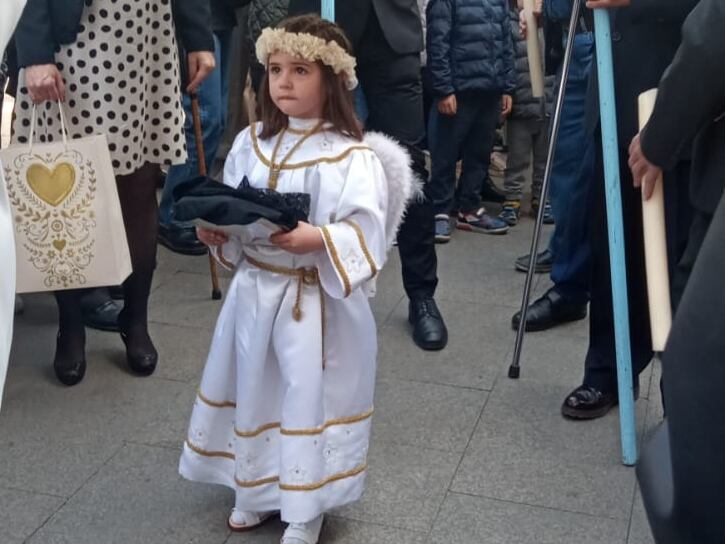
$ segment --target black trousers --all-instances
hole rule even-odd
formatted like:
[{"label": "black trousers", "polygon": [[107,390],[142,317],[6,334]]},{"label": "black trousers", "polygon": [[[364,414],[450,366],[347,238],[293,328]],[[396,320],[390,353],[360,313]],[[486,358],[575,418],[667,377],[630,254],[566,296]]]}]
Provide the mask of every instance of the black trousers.
[{"label": "black trousers", "polygon": [[[368,106],[367,130],[382,132],[397,139],[411,153],[413,172],[427,185],[428,175],[421,147],[424,136],[424,115],[419,53],[399,54],[390,47],[384,36],[375,11],[371,11],[364,35],[360,40],[356,53],[358,64],[358,77]],[[427,195],[425,199],[411,203],[398,235],[398,247],[402,265],[403,284],[409,298],[433,296],[437,285],[437,259],[434,242],[435,231],[434,216],[430,200]]]},{"label": "black trousers", "polygon": [[[590,343],[585,362],[584,384],[603,391],[613,391],[617,389],[616,356],[606,206],[601,141],[596,142],[596,155],[594,173],[589,196],[589,226],[592,263],[590,319]],[[636,384],[638,375],[644,370],[653,357],[649,316],[642,221],[641,192],[633,187],[631,173],[627,164],[628,154],[626,149],[620,149],[620,172],[625,241],[625,250],[633,375]],[[667,192],[666,222],[668,226],[668,247],[670,255],[670,270],[674,272],[674,267],[683,251],[689,228],[690,206],[687,194],[689,167],[684,164],[664,175]]]}]

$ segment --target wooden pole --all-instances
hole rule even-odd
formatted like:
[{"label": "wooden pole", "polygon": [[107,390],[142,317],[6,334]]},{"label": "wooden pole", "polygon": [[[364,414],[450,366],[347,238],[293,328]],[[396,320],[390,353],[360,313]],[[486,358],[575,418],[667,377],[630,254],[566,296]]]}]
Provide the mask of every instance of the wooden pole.
[{"label": "wooden pole", "polygon": [[533,98],[540,98],[544,96],[544,80],[542,58],[539,37],[539,29],[537,20],[534,14],[535,0],[524,0],[523,4],[527,31],[526,35],[527,53]]},{"label": "wooden pole", "polygon": [[[665,224],[665,209],[663,185],[663,180],[661,176],[656,181],[654,192],[649,200],[642,199],[644,237],[648,295],[653,350],[657,352],[663,352],[667,341],[672,324],[672,313]],[[653,89],[639,95],[639,123],[640,131],[646,125],[653,111],[658,90]]]}]

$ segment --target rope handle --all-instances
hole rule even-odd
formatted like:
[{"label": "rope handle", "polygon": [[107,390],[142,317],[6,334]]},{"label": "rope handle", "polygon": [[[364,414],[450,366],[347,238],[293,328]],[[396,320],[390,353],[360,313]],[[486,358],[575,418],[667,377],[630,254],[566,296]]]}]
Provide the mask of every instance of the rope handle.
[{"label": "rope handle", "polygon": [[[58,101],[57,103],[59,111],[59,115],[61,124],[61,131],[63,144],[66,152],[68,148],[67,139],[68,141],[68,133],[65,120],[64,108],[62,102]],[[32,153],[37,119],[37,106],[34,102],[31,113],[31,122],[29,136],[29,153]],[[47,135],[47,111],[44,107],[43,112],[43,118],[45,121],[46,133]]]}]

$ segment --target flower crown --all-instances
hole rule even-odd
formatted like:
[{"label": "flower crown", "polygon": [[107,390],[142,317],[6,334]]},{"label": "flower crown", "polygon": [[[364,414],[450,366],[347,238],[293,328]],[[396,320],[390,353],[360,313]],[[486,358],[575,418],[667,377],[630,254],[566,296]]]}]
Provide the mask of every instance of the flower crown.
[{"label": "flower crown", "polygon": [[260,63],[267,67],[270,55],[276,53],[282,53],[302,58],[310,62],[319,61],[333,69],[334,73],[344,77],[348,90],[352,90],[359,84],[355,73],[356,59],[337,43],[333,41],[328,41],[308,33],[293,33],[281,28],[265,28],[256,43],[256,56]]}]

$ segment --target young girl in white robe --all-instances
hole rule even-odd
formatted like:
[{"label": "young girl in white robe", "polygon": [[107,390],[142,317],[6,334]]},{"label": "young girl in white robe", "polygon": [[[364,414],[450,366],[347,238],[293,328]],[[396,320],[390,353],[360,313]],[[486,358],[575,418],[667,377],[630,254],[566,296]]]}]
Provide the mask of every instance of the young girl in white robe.
[{"label": "young girl in white robe", "polygon": [[363,136],[354,114],[351,91],[356,85],[354,62],[348,41],[338,26],[310,15],[288,19],[276,29],[265,29],[257,44],[257,57],[268,68],[261,94],[263,120],[239,134],[225,163],[224,183],[235,186],[246,176],[252,187],[311,194],[310,220],[291,231],[274,233],[250,227],[237,237],[199,228],[199,235],[222,264],[236,270],[220,315],[192,415],[180,463],[180,474],[191,480],[225,485],[235,490],[236,500],[228,524],[234,531],[252,530],[277,511],[288,525],[282,544],[316,544],[325,512],[356,500],[362,495],[366,473],[376,367],[376,327],[368,301],[414,187],[406,153],[397,144],[379,135]]}]

